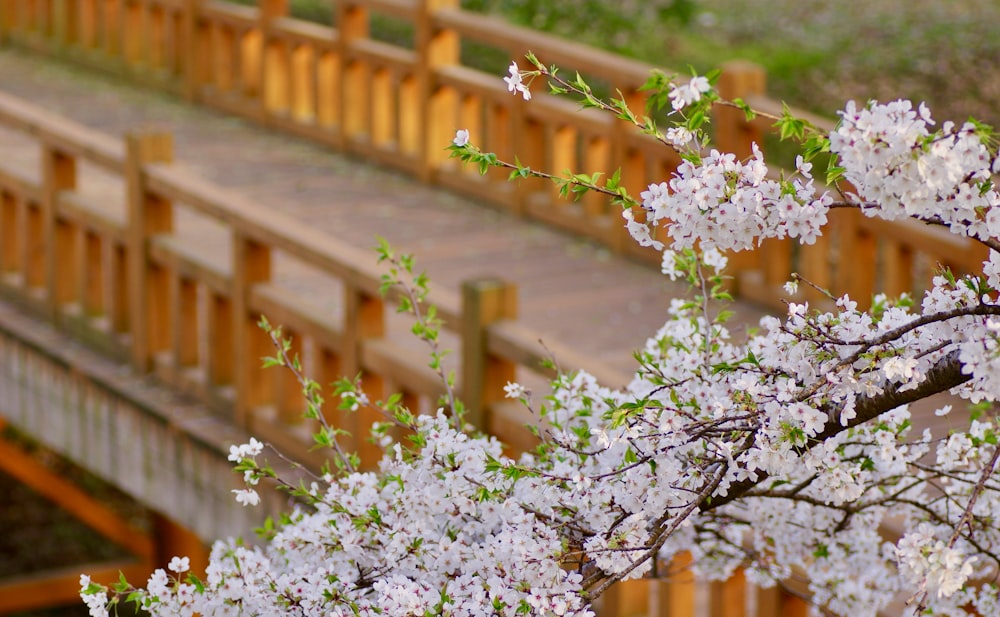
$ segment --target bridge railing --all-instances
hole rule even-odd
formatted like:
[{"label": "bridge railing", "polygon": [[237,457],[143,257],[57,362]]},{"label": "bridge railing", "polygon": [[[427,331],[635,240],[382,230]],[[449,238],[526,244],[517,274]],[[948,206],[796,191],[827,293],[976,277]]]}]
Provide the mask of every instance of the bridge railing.
[{"label": "bridge railing", "polygon": [[[483,176],[448,159],[445,149],[457,128],[468,128],[477,144],[511,161],[514,157],[546,171],[622,169],[623,180],[633,193],[668,177],[680,161],[674,152],[601,113],[579,110],[575,103],[537,91],[529,104],[510,94],[498,77],[462,63],[462,44],[469,41],[519,59],[528,49],[544,60],[576,71],[641,108],[645,97],[638,89],[655,67],[460,9],[457,0],[343,0],[336,2],[333,25],[321,25],[288,17],[288,0],[259,0],[254,7],[216,0],[9,0],[0,14],[0,35],[18,44],[117,72],[241,116],[400,168],[426,181],[460,190],[498,206],[586,236],[640,259],[656,259],[654,252],[641,249],[627,238],[618,212],[600,195],[588,195],[576,204],[559,198],[554,187],[537,181],[508,182],[498,169]],[[875,291],[894,293],[921,288],[937,263],[963,270],[974,267],[984,251],[920,225],[878,222],[845,210],[832,214],[830,232],[809,248],[772,240],[754,254],[732,260],[738,290],[746,297],[780,308],[780,286],[794,270],[837,293],[849,292],[863,301]],[[764,121],[747,122],[738,109],[715,110],[715,140],[721,149],[747,155],[752,141],[763,143],[774,130]],[[726,98],[740,97],[759,108],[780,113],[780,104],[766,97],[764,71],[744,62],[728,65],[719,86]],[[375,13],[405,24],[412,32],[412,42],[390,43],[373,38],[370,24]],[[833,126],[828,120],[816,119],[819,126]]]},{"label": "bridge railing", "polygon": [[[172,146],[169,134],[130,135],[123,144],[0,94],[0,126],[13,129],[30,145],[14,149],[0,163],[0,286],[4,293],[118,356],[217,407],[241,425],[282,445],[309,439],[309,427],[301,423],[301,389],[288,372],[262,369],[260,358],[275,351],[257,322],[265,314],[294,340],[294,351],[306,359],[306,371],[326,384],[343,375],[362,375],[372,400],[382,399],[387,391],[399,391],[414,408],[434,404],[444,387],[427,365],[427,354],[389,337],[397,295],[379,296],[383,269],[376,265],[374,253],[342,245],[307,225],[171,167]],[[467,281],[460,294],[436,291],[431,297],[457,349],[459,383],[473,421],[518,447],[527,448],[519,406],[504,403],[503,387],[507,380],[532,379],[528,374],[551,375],[542,365],[546,352],[536,343],[540,336],[518,323],[516,289],[502,280]],[[586,366],[609,385],[623,385],[629,377],[588,359]],[[566,348],[555,350],[564,367],[582,367],[585,363]],[[336,417],[340,426],[365,427],[374,417]],[[337,291],[322,304],[323,291],[307,287],[321,285]],[[200,227],[213,227],[214,235],[193,231],[192,216]],[[367,441],[360,438],[356,446],[374,456]],[[277,276],[278,260],[291,275]]]}]

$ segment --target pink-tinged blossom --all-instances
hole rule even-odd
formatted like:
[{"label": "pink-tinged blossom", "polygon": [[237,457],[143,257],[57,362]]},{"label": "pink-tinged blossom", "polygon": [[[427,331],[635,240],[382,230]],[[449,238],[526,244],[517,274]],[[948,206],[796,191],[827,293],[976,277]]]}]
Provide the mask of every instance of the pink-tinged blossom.
[{"label": "pink-tinged blossom", "polygon": [[180,573],[187,572],[190,568],[190,562],[188,557],[181,557],[175,556],[170,561],[168,565],[168,569],[176,573]]},{"label": "pink-tinged blossom", "polygon": [[503,78],[508,87],[508,91],[514,93],[521,93],[525,101],[531,100],[531,94],[526,83],[524,83],[522,74],[516,62],[512,61],[509,70],[509,75]]},{"label": "pink-tinged blossom", "polygon": [[672,107],[675,111],[680,111],[685,107],[694,103],[700,100],[703,94],[709,92],[711,86],[707,78],[700,76],[695,76],[688,83],[679,85],[671,84],[671,88],[668,96],[671,101]]},{"label": "pink-tinged blossom", "polygon": [[257,506],[260,502],[260,496],[254,489],[236,489],[231,491],[235,494],[236,501],[244,506]]}]

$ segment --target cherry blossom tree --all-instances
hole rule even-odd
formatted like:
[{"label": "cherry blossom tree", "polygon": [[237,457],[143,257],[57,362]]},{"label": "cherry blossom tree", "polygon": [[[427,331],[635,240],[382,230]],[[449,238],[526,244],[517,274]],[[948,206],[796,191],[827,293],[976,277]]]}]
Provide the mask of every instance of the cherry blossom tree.
[{"label": "cherry blossom tree", "polygon": [[[137,590],[124,582],[110,589],[82,579],[82,595],[96,616],[110,603],[130,598],[155,615],[592,615],[591,603],[617,581],[652,575],[679,553],[688,550],[695,575],[724,580],[740,567],[756,585],[775,585],[795,573],[808,578],[811,601],[835,615],[872,616],[902,594],[909,614],[1000,615],[996,578],[1000,569],[1000,485],[996,403],[1000,394],[1000,195],[992,177],[1000,166],[992,131],[974,122],[935,124],[927,107],[903,101],[846,105],[836,130],[826,135],[788,114],[772,119],[803,146],[794,173],[772,176],[759,148],[746,160],[710,149],[704,123],[710,105],[729,105],[754,114],[743,102],[720,100],[711,74],[680,81],[651,77],[648,116],[632,110],[621,100],[600,100],[580,78],[568,79],[529,56],[528,71],[514,63],[505,79],[511,92],[529,99],[536,83],[618,116],[681,154],[684,161],[670,178],[632,197],[615,174],[553,176],[480,151],[468,131],[458,129],[452,155],[482,168],[507,167],[513,179],[532,176],[552,179],[568,194],[598,190],[622,205],[626,225],[635,241],[662,251],[664,274],[691,282],[692,297],[673,301],[665,324],[638,352],[639,370],[620,391],[601,387],[585,372],[561,375],[544,401],[535,401],[520,384],[508,384],[507,392],[538,415],[539,448],[518,458],[505,457],[500,442],[463,425],[461,406],[442,371],[449,395],[436,415],[416,416],[393,399],[370,402],[355,382],[337,386],[344,408],[377,407],[388,421],[374,429],[386,452],[376,471],[359,472],[357,458],[340,448],[340,430],[323,424],[316,440],[331,447],[331,467],[312,483],[290,489],[302,505],[267,530],[259,547],[226,540],[215,545],[204,581],[190,574],[179,558]],[[814,243],[833,208],[850,208],[885,220],[912,219],[989,247],[981,272],[957,274],[942,269],[920,297],[875,297],[867,311],[847,296],[829,296],[830,311],[790,302],[786,316],[764,318],[754,334],[736,337],[726,326],[725,252],[750,250],[769,237]],[[413,273],[412,260],[383,246],[379,256],[390,265],[385,286],[401,285],[424,338],[436,343],[436,322],[425,302],[426,281]],[[281,480],[263,461],[263,443],[234,445],[231,457],[249,485],[235,497],[252,506],[259,479]],[[910,405],[946,392],[957,402],[937,407],[937,415],[953,414],[961,428],[943,436],[913,429]],[[310,416],[321,421],[319,388],[300,372],[277,331],[267,326],[279,347],[273,362],[295,371],[305,385]],[[812,160],[828,152],[833,162],[824,184],[812,177]],[[653,229],[668,224],[669,246]],[[432,347],[432,364],[440,370],[440,352]],[[669,119],[664,131],[653,120],[658,115]]]}]

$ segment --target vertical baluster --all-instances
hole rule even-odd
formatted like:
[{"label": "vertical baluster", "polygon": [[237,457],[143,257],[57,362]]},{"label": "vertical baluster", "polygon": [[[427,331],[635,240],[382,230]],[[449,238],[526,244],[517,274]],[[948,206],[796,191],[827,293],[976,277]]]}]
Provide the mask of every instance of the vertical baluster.
[{"label": "vertical baluster", "polygon": [[[617,582],[608,589],[600,598],[600,607],[597,612],[600,617],[630,617],[647,616],[652,617],[656,614],[651,611],[655,608],[656,586],[664,584],[659,580],[634,580],[630,581]],[[675,617],[694,617],[691,615],[678,615]]]},{"label": "vertical baluster", "polygon": [[169,7],[164,7],[165,19],[164,50],[164,68],[171,81],[178,80],[182,87],[186,86],[183,71],[183,46],[186,40],[185,24],[182,5],[180,9]]},{"label": "vertical baluster", "polygon": [[418,159],[420,155],[420,135],[421,131],[419,109],[412,108],[407,104],[416,97],[418,90],[418,83],[415,77],[411,75],[404,75],[399,80],[398,86],[397,107],[399,151],[408,158]]},{"label": "vertical baluster", "polygon": [[45,286],[47,290],[47,310],[50,318],[55,318],[60,306],[71,298],[75,290],[75,271],[68,265],[73,263],[75,240],[75,235],[72,225],[58,218],[58,201],[61,191],[75,189],[77,180],[77,167],[75,158],[44,144],[42,153],[43,177],[41,212],[45,246],[42,258],[44,265]]},{"label": "vertical baluster", "polygon": [[36,202],[26,202],[25,207],[26,215],[24,221],[25,232],[23,236],[25,240],[22,246],[22,261],[25,273],[24,283],[26,291],[33,295],[37,296],[43,293],[47,281],[46,276],[46,263],[45,258],[47,247],[43,210],[40,204]]},{"label": "vertical baluster", "polygon": [[[517,152],[522,164],[538,169],[549,171],[546,167],[546,138],[544,126],[537,122],[526,118],[524,102],[519,99],[515,99],[511,108],[511,128],[515,133],[512,137],[512,150]],[[521,214],[534,193],[550,189],[548,183],[540,179],[532,178],[517,181],[516,191],[517,198],[514,210],[516,214]]]},{"label": "vertical baluster", "polygon": [[[379,297],[370,295],[345,281],[344,349],[341,359],[341,366],[347,376],[362,374],[362,388],[371,401],[382,399],[385,390],[382,376],[370,373],[362,373],[361,353],[365,340],[383,337],[385,332],[384,313],[384,301]],[[367,441],[368,431],[373,423],[382,419],[374,410],[362,409],[355,414],[355,438],[358,452],[365,467],[372,468],[380,456],[379,448]]]},{"label": "vertical baluster", "polygon": [[314,47],[310,44],[305,44],[297,47],[292,53],[290,114],[295,121],[312,124],[316,121],[317,105],[317,94],[316,90],[317,74],[317,60]]},{"label": "vertical baluster", "polygon": [[207,333],[208,338],[207,377],[207,384],[210,393],[214,394],[217,388],[233,385],[234,377],[234,357],[232,351],[234,347],[234,331],[237,322],[234,318],[233,304],[230,297],[213,291],[209,295]]},{"label": "vertical baluster", "polygon": [[179,376],[189,369],[197,367],[199,363],[199,331],[198,286],[196,281],[179,275],[173,278],[171,288],[172,303],[174,307],[172,312],[174,323],[172,328],[173,336],[172,346],[174,367]]},{"label": "vertical baluster", "polygon": [[212,63],[214,76],[213,84],[219,92],[229,92],[235,88],[236,80],[236,38],[229,26],[217,22],[212,29],[213,42],[212,55]]},{"label": "vertical baluster", "polygon": [[484,122],[484,111],[483,100],[481,96],[474,94],[467,94],[462,97],[459,106],[459,116],[458,127],[469,131],[470,139],[477,143],[487,144],[487,137],[485,133]]},{"label": "vertical baluster", "polygon": [[[358,451],[364,440],[364,435],[359,435],[357,431],[357,415],[339,409],[339,401],[332,391],[323,393],[330,402],[324,407],[324,418],[330,426],[342,429],[351,434],[350,439],[340,438],[340,444],[344,450],[350,452]],[[324,345],[318,349],[318,366],[317,371],[320,384],[325,388],[327,388],[349,374],[344,370],[339,352]]]},{"label": "vertical baluster", "polygon": [[80,47],[88,51],[93,47],[94,41],[94,18],[95,0],[72,0],[76,5],[75,13],[77,17],[76,21],[71,26],[75,32],[75,39]]},{"label": "vertical baluster", "polygon": [[764,242],[761,248],[756,249],[761,252],[759,257],[763,264],[765,285],[767,290],[776,290],[790,278],[792,267],[792,259],[793,241],[787,238],[781,239],[771,239]]},{"label": "vertical baluster", "polygon": [[508,381],[516,381],[516,365],[489,352],[487,331],[490,324],[501,320],[517,318],[517,293],[515,285],[498,279],[481,279],[465,282],[462,286],[462,360],[461,375],[462,399],[466,404],[467,421],[483,431],[490,431],[489,406],[505,398],[504,387]]},{"label": "vertical baluster", "polygon": [[[640,148],[632,147],[628,144],[626,135],[619,135],[615,132],[614,139],[624,141],[623,145],[613,144],[614,151],[622,153],[620,158],[615,159],[621,163],[621,183],[628,189],[629,194],[637,198],[649,183],[647,171],[648,161],[646,156]],[[610,244],[615,251],[623,252],[631,250],[635,244],[628,232],[624,219],[613,224],[614,231]],[[638,208],[632,208],[633,217],[639,218],[644,212]]]},{"label": "vertical baluster", "polygon": [[[610,156],[610,140],[595,133],[594,135],[586,136],[583,145],[583,162],[582,169],[589,172],[606,170],[606,173],[611,173],[612,163]],[[608,199],[603,195],[592,191],[582,195],[581,202],[585,215],[591,222],[591,228],[596,226],[596,218],[607,212]],[[615,217],[614,226],[622,226],[617,211],[610,213]]]},{"label": "vertical baluster", "polygon": [[131,321],[129,315],[129,306],[131,294],[129,292],[129,281],[128,250],[126,244],[115,243],[111,250],[111,270],[109,278],[110,283],[107,300],[110,312],[110,324],[112,332],[118,334],[131,333]]},{"label": "vertical baluster", "polygon": [[337,54],[330,52],[322,53],[318,61],[316,86],[317,92],[317,122],[322,129],[334,129],[342,136],[342,119],[340,90],[342,86],[341,77],[341,64]]},{"label": "vertical baluster", "polygon": [[135,67],[145,62],[147,58],[145,51],[148,32],[145,5],[133,0],[122,0],[124,7],[124,18],[122,31],[123,45],[123,58],[128,66]]},{"label": "vertical baluster", "polygon": [[269,338],[258,326],[259,315],[249,309],[250,295],[253,285],[271,280],[271,249],[235,230],[233,240],[232,269],[233,273],[232,316],[235,332],[230,349],[233,355],[232,359],[236,401],[235,406],[236,419],[242,426],[247,426],[252,410],[270,401],[272,394],[269,381],[262,372],[261,358],[275,354]]},{"label": "vertical baluster", "polygon": [[183,80],[183,96],[189,102],[197,101],[203,84],[211,80],[214,55],[216,53],[211,40],[211,28],[200,23],[202,4],[201,0],[182,0],[178,58],[180,72]]},{"label": "vertical baluster", "polygon": [[913,293],[915,288],[913,276],[914,266],[914,254],[910,247],[902,243],[886,239],[883,244],[884,256],[882,272],[882,290],[891,297],[896,297],[904,293]]},{"label": "vertical baluster", "polygon": [[125,23],[125,9],[123,4],[124,0],[104,0],[104,28],[103,32],[104,40],[104,48],[105,52],[112,56],[123,56],[124,44],[123,24]]},{"label": "vertical baluster", "polygon": [[106,316],[107,308],[104,300],[106,283],[106,271],[104,259],[104,244],[102,236],[93,230],[82,230],[81,250],[80,287],[78,295],[81,301],[82,316],[89,318]]},{"label": "vertical baluster", "polygon": [[82,255],[82,230],[73,222],[56,217],[55,230],[54,263],[55,267],[54,278],[50,287],[55,310],[60,313],[68,304],[76,302],[82,298],[79,293],[82,287],[82,275],[80,259]]},{"label": "vertical baluster", "polygon": [[[419,125],[420,134],[418,138],[422,160],[420,167],[421,178],[428,178],[446,162],[450,155],[445,149],[455,135],[459,101],[458,94],[454,88],[440,85],[430,91],[426,102],[419,103],[415,100],[400,100],[400,106],[414,106],[415,113],[420,113],[421,121]],[[419,94],[422,83],[418,78],[416,90]],[[425,106],[429,111],[424,111]]]},{"label": "vertical baluster", "polygon": [[[579,165],[577,154],[578,132],[575,126],[569,125],[557,126],[546,124],[544,130],[546,147],[544,151],[546,155],[544,170],[555,175],[562,175],[566,172],[578,169]],[[572,193],[564,200],[559,194],[559,187],[554,183],[550,182],[546,184],[552,201],[561,206],[566,204],[573,199]]]},{"label": "vertical baluster", "polygon": [[262,110],[266,115],[276,115],[283,116],[288,113],[289,107],[290,81],[289,74],[290,66],[290,52],[287,42],[276,37],[272,22],[288,14],[288,0],[260,0],[258,4],[258,28],[260,33],[263,58],[259,65],[259,76]]},{"label": "vertical baluster", "polygon": [[15,28],[15,12],[17,9],[16,0],[9,0],[0,4],[0,44],[4,44],[9,37],[9,33]]},{"label": "vertical baluster", "polygon": [[[294,373],[287,366],[273,371],[272,377],[276,380],[276,400],[278,422],[287,427],[301,426],[303,422],[303,412],[305,408],[305,401],[301,387]],[[290,343],[287,353],[291,361],[299,363],[299,371],[304,373],[306,369],[304,365],[304,342],[300,333],[290,328],[285,328],[282,335]]]},{"label": "vertical baluster", "polygon": [[127,221],[128,289],[133,361],[137,369],[144,372],[150,370],[153,354],[168,349],[172,324],[169,315],[169,279],[165,269],[151,262],[148,253],[148,240],[156,234],[172,232],[173,226],[173,208],[170,202],[146,191],[143,169],[144,164],[172,162],[173,148],[171,135],[164,133],[150,133],[141,135],[129,135],[126,140]]},{"label": "vertical baluster", "polygon": [[806,617],[809,613],[809,605],[804,600],[785,591],[779,586],[774,586],[769,588],[757,590],[756,617]]},{"label": "vertical baluster", "polygon": [[368,128],[365,114],[368,104],[366,89],[368,85],[364,68],[351,51],[351,46],[356,40],[369,38],[368,9],[355,2],[337,2],[337,59],[339,63],[337,73],[341,78],[338,109],[339,115],[337,123],[345,146]]},{"label": "vertical baluster", "polygon": [[149,6],[145,12],[146,16],[146,30],[144,40],[145,51],[144,49],[143,60],[148,68],[156,72],[165,68],[165,52],[166,42],[167,16],[163,6]]},{"label": "vertical baluster", "polygon": [[847,293],[857,302],[860,309],[864,310],[869,306],[875,283],[877,248],[877,239],[863,230],[859,224],[863,215],[857,211],[852,210],[844,213],[845,224],[841,227],[837,266],[837,282],[835,294]]},{"label": "vertical baluster", "polygon": [[262,96],[262,85],[261,81],[263,56],[263,37],[259,29],[252,28],[245,31],[236,31],[235,36],[235,44],[234,48],[235,66],[236,91],[242,97],[253,99]]},{"label": "vertical baluster", "polygon": [[391,145],[398,148],[397,127],[395,113],[396,100],[393,91],[392,74],[386,67],[380,67],[373,71],[371,79],[371,97],[370,101],[371,113],[371,137],[372,145],[376,146],[379,151],[383,151]]},{"label": "vertical baluster", "polygon": [[417,52],[416,73],[416,90],[412,99],[399,101],[399,107],[412,106],[420,115],[419,127],[424,133],[419,140],[422,144],[418,175],[424,181],[429,181],[448,155],[441,150],[454,136],[456,93],[441,88],[435,83],[434,72],[439,67],[460,63],[460,39],[457,31],[446,29],[436,29],[433,24],[434,12],[459,7],[459,0],[417,0],[417,10],[415,22],[415,43]]},{"label": "vertical baluster", "polygon": [[747,588],[745,576],[742,570],[737,570],[728,580],[710,583],[709,606],[709,617],[746,617],[747,597]]},{"label": "vertical baluster", "polygon": [[344,132],[346,140],[357,142],[371,142],[371,92],[370,69],[364,61],[358,60],[353,60],[346,66],[342,107],[344,115]]},{"label": "vertical baluster", "polygon": [[[499,158],[510,161],[514,160],[514,156],[521,156],[522,152],[515,152],[513,121],[514,117],[509,106],[512,102],[505,97],[503,102],[488,101],[484,119],[486,124],[484,137],[486,149],[496,153]],[[487,177],[494,183],[500,183],[500,187],[507,190],[508,199],[505,205],[515,212],[518,204],[515,199],[517,188],[509,189],[506,170],[495,168],[488,171]],[[478,173],[473,166],[468,173]],[[525,164],[530,163],[522,159]]]},{"label": "vertical baluster", "polygon": [[34,11],[37,27],[37,33],[43,37],[47,37],[52,35],[53,4],[54,0],[37,0],[34,6]]},{"label": "vertical baluster", "polygon": [[2,247],[0,254],[0,276],[5,278],[10,274],[22,274],[23,263],[22,259],[23,255],[22,248],[24,235],[21,221],[24,214],[23,199],[13,193],[2,191],[0,195],[0,240]]},{"label": "vertical baluster", "polygon": [[[832,231],[829,226],[821,236],[817,238],[815,243],[811,245],[801,245],[799,263],[797,270],[804,278],[822,289],[830,290],[833,283],[833,268],[831,262],[832,245],[830,231]],[[810,285],[799,285],[799,292],[804,294],[809,301],[816,301],[822,299],[822,294]]]},{"label": "vertical baluster", "polygon": [[[692,561],[692,557],[689,552],[683,552],[676,555],[670,564],[668,571],[665,592],[661,600],[665,601],[666,614],[673,615],[687,616],[696,614],[696,583],[694,575],[690,568]],[[665,608],[661,606],[661,611]]]}]

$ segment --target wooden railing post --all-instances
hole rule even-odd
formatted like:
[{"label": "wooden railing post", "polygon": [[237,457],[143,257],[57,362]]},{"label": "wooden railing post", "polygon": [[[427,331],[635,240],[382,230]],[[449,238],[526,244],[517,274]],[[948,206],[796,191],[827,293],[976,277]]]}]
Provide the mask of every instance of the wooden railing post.
[{"label": "wooden railing post", "polygon": [[190,572],[196,576],[203,577],[209,564],[210,549],[195,533],[162,514],[154,512],[153,521],[153,536],[156,541],[154,563],[158,566],[165,564],[175,556],[186,556],[190,561]]},{"label": "wooden railing post", "polygon": [[74,29],[76,21],[75,9],[74,5],[76,0],[53,0],[52,29],[51,34],[55,41],[55,44],[58,49],[66,49],[74,43]]},{"label": "wooden railing post", "polygon": [[417,138],[420,149],[419,176],[422,181],[429,182],[442,160],[448,158],[445,150],[454,136],[456,116],[456,102],[454,93],[437,92],[434,81],[434,74],[437,67],[459,63],[460,42],[457,31],[438,29],[434,25],[433,14],[442,9],[460,8],[458,0],[418,0],[416,22],[416,48],[417,54],[416,75],[417,85],[414,101],[401,101],[400,108],[406,107],[416,110],[418,134]]},{"label": "wooden railing post", "polygon": [[291,52],[285,41],[272,42],[272,21],[288,15],[288,0],[258,0],[258,26],[261,36],[261,54],[259,70],[260,95],[259,102],[264,117],[283,114],[289,110],[290,98],[290,60]]},{"label": "wooden railing post", "polygon": [[14,27],[14,13],[16,9],[16,3],[9,0],[6,2],[0,2],[0,45],[6,43],[10,33]]},{"label": "wooden railing post", "polygon": [[[362,372],[362,354],[366,339],[382,338],[385,334],[385,315],[384,300],[378,296],[373,296],[351,285],[347,285],[344,293],[345,303],[343,355],[341,359],[341,368],[349,379],[361,374],[361,388],[372,402],[384,397],[385,385],[383,376]],[[356,413],[348,426],[354,436],[354,448],[362,459],[362,467],[372,469],[382,454],[378,447],[368,441],[368,430],[374,422],[384,420],[373,410],[363,408]]]},{"label": "wooden railing post", "polygon": [[776,585],[765,589],[757,588],[756,617],[806,617],[809,613],[809,604],[804,600],[785,591],[780,586]]},{"label": "wooden railing post", "polygon": [[[636,579],[638,580],[619,581],[610,587],[600,599],[601,604],[598,613],[603,617],[635,617],[641,615],[645,615],[649,617],[667,617],[666,615],[651,613],[652,605],[656,595],[656,585],[662,585],[664,581],[653,579]],[[687,615],[679,615],[676,617],[694,617]]]},{"label": "wooden railing post", "polygon": [[668,568],[667,579],[661,582],[656,588],[655,602],[649,611],[651,615],[692,616],[696,614],[696,583],[694,575],[690,568],[693,559],[689,552],[683,552],[675,555]]},{"label": "wooden railing post", "polygon": [[76,159],[45,144],[43,148],[42,169],[43,184],[42,199],[42,218],[44,245],[44,266],[47,311],[51,319],[56,319],[61,304],[69,300],[75,289],[73,264],[75,260],[75,238],[71,230],[59,223],[57,209],[59,194],[63,191],[76,188],[77,168]]},{"label": "wooden railing post", "polygon": [[[18,195],[5,191],[0,191],[0,280],[11,274],[23,272],[22,252],[20,248],[25,239],[21,221],[24,215],[24,210],[21,200]],[[6,279],[1,281],[7,283]]]},{"label": "wooden railing post", "polygon": [[259,315],[252,314],[249,309],[249,299],[252,285],[271,280],[271,248],[247,238],[243,233],[235,231],[233,241],[233,273],[232,310],[234,335],[232,342],[236,421],[243,426],[248,426],[250,410],[271,400],[270,381],[261,374],[263,357],[273,355],[274,351],[267,336],[258,325]]},{"label": "wooden railing post", "polygon": [[127,234],[128,289],[133,365],[139,372],[150,370],[153,354],[169,347],[171,340],[171,322],[169,312],[170,298],[169,279],[160,267],[153,265],[148,258],[149,239],[156,234],[173,231],[172,203],[146,192],[143,165],[150,163],[168,163],[173,161],[173,139],[169,133],[151,133],[126,136]]},{"label": "wooden railing post", "polygon": [[483,431],[488,428],[487,412],[489,405],[503,399],[505,383],[516,380],[516,364],[491,355],[488,350],[487,330],[490,325],[501,320],[517,318],[517,291],[515,285],[495,278],[487,278],[464,282],[462,286],[462,361],[461,378],[462,398],[466,406],[467,421]]},{"label": "wooden railing post", "polygon": [[[762,145],[763,135],[753,124],[747,122],[743,111],[729,107],[716,106],[714,110],[715,144],[719,150],[736,154],[739,159],[750,156],[752,152],[751,143]],[[764,96],[766,91],[766,72],[762,66],[746,61],[732,61],[724,65],[718,84],[719,93],[722,98],[730,101],[739,98],[745,100],[754,96]]]},{"label": "wooden railing post", "polygon": [[212,61],[206,56],[209,52],[201,34],[199,19],[203,0],[183,0],[181,12],[181,29],[182,61],[180,65],[180,78],[183,85],[183,96],[188,103],[198,102],[200,89],[204,82],[205,70],[203,63]]},{"label": "wooden railing post", "polygon": [[363,82],[365,78],[355,66],[351,52],[352,42],[369,37],[369,17],[367,8],[358,3],[345,0],[337,2],[336,25],[338,34],[337,43],[337,59],[339,66],[336,72],[339,83],[335,84],[337,101],[336,108],[336,122],[341,150],[349,147],[352,136],[365,130],[364,123],[358,121],[358,117],[366,111],[368,106],[367,97],[368,84]]},{"label": "wooden railing post", "polygon": [[727,580],[710,583],[709,606],[709,617],[746,617],[746,601],[747,587],[746,578],[743,570],[737,570]]},{"label": "wooden railing post", "polygon": [[[878,238],[861,228],[861,222],[864,216],[859,210],[850,209],[845,212],[841,219],[837,264],[836,293],[845,293],[858,303],[860,309],[865,311],[870,304],[875,288],[878,258]],[[857,264],[866,264],[865,268]]]}]

